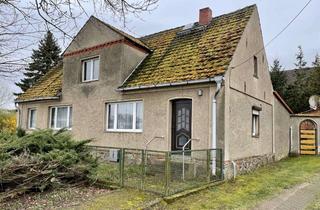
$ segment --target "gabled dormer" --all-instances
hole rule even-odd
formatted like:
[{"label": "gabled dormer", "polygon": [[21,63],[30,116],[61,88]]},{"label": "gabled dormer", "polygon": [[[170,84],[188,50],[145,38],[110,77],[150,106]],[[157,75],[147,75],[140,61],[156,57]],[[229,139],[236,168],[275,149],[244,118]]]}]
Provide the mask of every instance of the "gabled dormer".
[{"label": "gabled dormer", "polygon": [[134,69],[150,52],[149,48],[141,41],[107,24],[92,16],[91,16],[67,48],[63,54],[63,81],[62,94],[69,92],[69,89],[78,89],[86,95],[98,88],[106,88],[115,89],[122,84]]}]

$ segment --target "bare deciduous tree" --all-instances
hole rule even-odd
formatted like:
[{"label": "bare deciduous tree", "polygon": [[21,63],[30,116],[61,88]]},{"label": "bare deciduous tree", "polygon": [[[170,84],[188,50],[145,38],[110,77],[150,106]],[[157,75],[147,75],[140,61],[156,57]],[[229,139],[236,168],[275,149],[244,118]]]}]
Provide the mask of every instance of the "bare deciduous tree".
[{"label": "bare deciduous tree", "polygon": [[0,109],[4,108],[9,104],[11,104],[14,98],[13,93],[12,95],[12,91],[11,91],[7,88],[2,85],[0,85]]},{"label": "bare deciduous tree", "polygon": [[112,14],[112,16],[119,19],[125,27],[127,20],[127,16],[131,14],[137,17],[143,12],[154,10],[158,0],[28,0],[24,1],[18,0],[0,0],[0,76],[10,76],[14,73],[23,69],[27,61],[27,57],[22,55],[30,55],[30,46],[33,46],[48,29],[61,35],[60,38],[64,41],[72,39],[78,27],[78,23],[81,18],[88,17],[92,14],[98,16],[106,16],[106,14]]}]

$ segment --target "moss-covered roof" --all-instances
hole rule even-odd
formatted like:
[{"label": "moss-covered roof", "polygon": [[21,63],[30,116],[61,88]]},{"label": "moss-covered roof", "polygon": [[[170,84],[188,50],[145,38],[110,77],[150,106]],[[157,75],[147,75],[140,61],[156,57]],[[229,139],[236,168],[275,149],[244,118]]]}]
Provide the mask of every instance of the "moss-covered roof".
[{"label": "moss-covered roof", "polygon": [[184,27],[180,27],[153,34],[140,39],[150,47],[153,51],[141,64],[124,83],[121,88],[126,87],[130,87],[154,85],[164,83],[170,83],[211,78],[217,75],[223,74],[227,69],[231,61],[232,57],[250,17],[257,6],[253,5],[231,13],[213,18],[210,24],[206,27],[202,27],[195,23],[191,29],[184,29]]},{"label": "moss-covered roof", "polygon": [[[141,46],[153,50],[123,84],[121,88],[128,87],[133,87],[166,83],[171,83],[211,78],[217,75],[223,74],[227,69],[248,21],[256,7],[257,6],[253,5],[231,13],[213,18],[211,22],[208,26],[202,26],[195,22],[191,28],[178,27],[143,37],[139,39],[133,37],[109,25],[111,27],[119,33],[130,39]],[[51,70],[38,81],[37,83],[16,99],[17,102],[47,99],[58,97],[62,87],[63,64],[60,64]]]},{"label": "moss-covered roof", "polygon": [[62,72],[63,67],[62,62],[56,66],[49,71],[42,77],[36,83],[36,84],[31,87],[25,92],[18,96],[19,97],[15,100],[18,102],[33,100],[36,100],[51,99],[58,96],[61,91],[62,87],[62,80],[63,70]]}]

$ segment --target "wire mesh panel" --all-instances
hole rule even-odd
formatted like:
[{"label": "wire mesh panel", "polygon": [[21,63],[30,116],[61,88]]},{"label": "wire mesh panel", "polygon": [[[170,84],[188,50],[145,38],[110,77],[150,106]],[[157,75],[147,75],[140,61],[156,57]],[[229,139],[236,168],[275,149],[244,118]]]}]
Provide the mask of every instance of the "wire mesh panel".
[{"label": "wire mesh panel", "polygon": [[145,167],[143,181],[144,189],[150,191],[162,194],[165,193],[166,177],[166,152],[150,151],[146,151],[145,156],[145,163],[144,161]]},{"label": "wire mesh panel", "polygon": [[144,167],[144,152],[143,150],[131,149],[124,149],[123,162],[123,182],[125,186],[133,187],[136,188],[143,189],[143,185]]},{"label": "wire mesh panel", "polygon": [[97,157],[99,164],[97,172],[97,176],[98,180],[108,183],[131,187],[153,192],[164,195],[171,195],[181,191],[202,186],[211,182],[223,179],[223,157],[222,150],[218,149],[179,151],[157,151],[134,149],[102,147],[91,147],[93,155]]},{"label": "wire mesh panel", "polygon": [[120,157],[121,149],[117,148],[102,147],[94,146],[90,146],[92,153],[97,159],[98,160],[97,177],[98,180],[106,183],[117,184],[117,185],[120,183],[121,179]]},{"label": "wire mesh panel", "polygon": [[169,194],[173,194],[184,190],[201,186],[210,182],[210,176],[211,172],[209,163],[210,159],[210,155],[207,150],[190,150],[185,152],[179,151],[171,152],[170,163],[171,168],[169,190]]}]

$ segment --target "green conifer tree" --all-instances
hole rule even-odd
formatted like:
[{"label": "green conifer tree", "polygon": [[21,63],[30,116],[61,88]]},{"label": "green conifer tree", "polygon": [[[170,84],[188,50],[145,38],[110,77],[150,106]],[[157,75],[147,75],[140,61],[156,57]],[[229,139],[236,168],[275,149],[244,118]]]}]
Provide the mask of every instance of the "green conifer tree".
[{"label": "green conifer tree", "polygon": [[320,58],[319,54],[316,54],[315,59],[312,63],[312,66],[314,69],[311,74],[309,78],[308,79],[308,88],[309,86],[310,95],[319,95],[320,97]]},{"label": "green conifer tree", "polygon": [[273,89],[276,91],[283,97],[285,96],[287,80],[286,76],[283,70],[284,70],[281,64],[279,59],[274,59],[273,64],[270,68],[270,73],[273,86]]},{"label": "green conifer tree", "polygon": [[39,49],[33,50],[33,52],[31,58],[32,61],[28,64],[28,66],[25,70],[24,74],[24,78],[18,83],[15,84],[19,87],[20,87],[23,92],[24,92],[34,84],[39,78],[45,74],[54,66],[61,60],[60,54],[61,50],[56,40],[53,35],[50,31],[47,31],[46,35],[44,37],[40,42],[38,48]]},{"label": "green conifer tree", "polygon": [[295,62],[296,69],[295,73],[296,75],[296,79],[293,84],[289,85],[288,86],[285,96],[286,101],[295,113],[299,113],[305,111],[309,109],[309,105],[308,100],[311,95],[310,91],[309,86],[305,72],[303,71],[307,64],[307,63],[304,58],[304,54],[301,46],[298,46],[298,51],[296,55],[296,64]]}]

